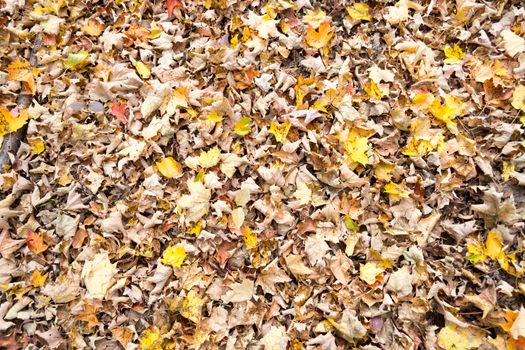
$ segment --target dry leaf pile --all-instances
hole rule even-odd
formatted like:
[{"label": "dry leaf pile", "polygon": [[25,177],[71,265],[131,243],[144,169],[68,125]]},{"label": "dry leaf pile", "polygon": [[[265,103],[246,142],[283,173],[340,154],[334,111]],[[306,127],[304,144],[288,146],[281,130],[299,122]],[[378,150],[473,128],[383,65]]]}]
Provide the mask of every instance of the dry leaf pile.
[{"label": "dry leaf pile", "polygon": [[[9,349],[327,349],[525,349],[525,224],[525,5],[522,1],[438,0],[354,2],[350,1],[130,0],[100,1],[58,0],[0,0],[0,138],[28,129],[19,150],[11,153],[0,177],[0,346]],[[19,96],[29,97],[30,105],[21,104]]]}]

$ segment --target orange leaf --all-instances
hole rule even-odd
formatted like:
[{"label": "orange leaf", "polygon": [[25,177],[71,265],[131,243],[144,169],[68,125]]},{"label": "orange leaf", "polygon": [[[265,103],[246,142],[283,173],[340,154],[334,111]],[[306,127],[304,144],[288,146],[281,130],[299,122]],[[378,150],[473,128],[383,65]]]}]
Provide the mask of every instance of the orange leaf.
[{"label": "orange leaf", "polygon": [[33,287],[41,287],[44,285],[48,275],[48,273],[41,275],[40,271],[36,270],[35,270],[32,276],[32,283]]},{"label": "orange leaf", "polygon": [[114,116],[123,123],[127,125],[128,121],[126,117],[126,112],[127,106],[126,101],[125,101],[120,104],[118,102],[114,101],[113,102],[111,108],[111,114]]},{"label": "orange leaf", "polygon": [[320,25],[318,29],[313,28],[315,27],[309,26],[307,28],[306,41],[308,45],[319,50],[327,45],[334,35],[334,33],[328,21],[325,21]]},{"label": "orange leaf", "polygon": [[22,82],[27,89],[33,94],[36,92],[36,87],[34,79],[35,75],[40,71],[37,69],[32,67],[30,63],[26,60],[22,58],[18,57],[7,67],[8,74],[8,78],[11,80]]},{"label": "orange leaf", "polygon": [[95,306],[84,300],[84,304],[83,311],[78,315],[76,317],[77,320],[86,322],[86,326],[90,329],[94,327],[99,325],[99,321],[97,318],[96,314],[96,310],[97,310]]},{"label": "orange leaf", "polygon": [[182,2],[179,0],[167,0],[166,3],[168,10],[168,15],[170,18],[173,14],[173,10],[176,8],[182,8],[183,6]]},{"label": "orange leaf", "polygon": [[506,312],[505,316],[506,322],[505,323],[501,323],[499,324],[502,329],[506,332],[509,332],[512,326],[518,315],[518,312],[517,312],[510,310],[506,310]]},{"label": "orange leaf", "polygon": [[33,231],[29,231],[27,238],[28,246],[31,251],[36,254],[42,253],[48,249],[48,246],[44,243],[43,238],[41,235]]}]

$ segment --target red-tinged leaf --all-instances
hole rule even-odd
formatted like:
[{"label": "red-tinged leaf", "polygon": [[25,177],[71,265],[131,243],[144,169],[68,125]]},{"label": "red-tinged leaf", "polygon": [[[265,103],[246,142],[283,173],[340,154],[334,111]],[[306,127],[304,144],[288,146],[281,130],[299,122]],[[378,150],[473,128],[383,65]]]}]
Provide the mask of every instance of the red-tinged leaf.
[{"label": "red-tinged leaf", "polygon": [[128,121],[126,117],[126,112],[127,106],[126,101],[125,101],[120,104],[118,102],[114,101],[113,102],[111,108],[111,114],[114,116],[123,123],[127,125]]},{"label": "red-tinged leaf", "polygon": [[176,8],[182,8],[183,6],[182,2],[179,0],[166,0],[166,4],[168,9],[168,15],[170,18],[173,14],[173,10]]},{"label": "red-tinged leaf", "polygon": [[33,231],[29,231],[27,238],[28,246],[31,251],[36,254],[40,254],[48,249],[48,246],[44,243],[43,238],[41,235]]}]

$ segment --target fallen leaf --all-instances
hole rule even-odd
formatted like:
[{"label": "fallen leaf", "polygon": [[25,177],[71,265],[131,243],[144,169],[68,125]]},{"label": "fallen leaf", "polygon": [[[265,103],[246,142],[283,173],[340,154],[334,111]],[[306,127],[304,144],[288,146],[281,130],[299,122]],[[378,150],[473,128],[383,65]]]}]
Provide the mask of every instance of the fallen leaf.
[{"label": "fallen leaf", "polygon": [[245,136],[249,134],[252,130],[251,126],[252,122],[252,118],[246,117],[241,117],[236,123],[234,127],[234,132],[239,135],[241,136]]},{"label": "fallen leaf", "polygon": [[182,8],[183,5],[181,0],[166,0],[166,3],[168,11],[168,16],[171,17],[172,17],[173,13],[173,10],[176,8]]},{"label": "fallen leaf", "polygon": [[525,112],[525,85],[518,85],[514,90],[513,92],[511,105],[516,109]]},{"label": "fallen leaf", "polygon": [[143,80],[144,79],[149,79],[151,75],[151,71],[149,67],[144,63],[141,61],[137,61],[133,59],[131,61],[137,72]]},{"label": "fallen leaf", "polygon": [[289,132],[292,124],[287,121],[286,121],[280,125],[272,121],[270,125],[270,127],[269,131],[274,137],[277,142],[282,143],[286,141],[286,138]]},{"label": "fallen leaf", "polygon": [[506,52],[509,56],[513,57],[519,53],[525,52],[525,38],[520,37],[511,30],[505,29],[500,32],[500,36],[502,37],[503,41],[503,45]]},{"label": "fallen leaf", "polygon": [[11,112],[4,108],[0,107],[0,137],[5,135],[16,131],[23,127],[27,122],[29,118],[29,114],[26,109],[22,110],[18,116],[12,116]]},{"label": "fallen leaf", "polygon": [[385,271],[385,268],[384,268],[380,266],[375,262],[368,262],[360,266],[360,275],[359,277],[368,284],[371,285],[375,283],[377,277]]},{"label": "fallen leaf", "polygon": [[358,20],[370,21],[371,19],[369,12],[369,6],[365,3],[355,3],[351,6],[347,6],[346,8],[347,12],[351,18]]},{"label": "fallen leaf", "polygon": [[39,254],[46,251],[48,247],[44,242],[42,235],[39,234],[33,231],[29,231],[28,235],[27,236],[27,243],[29,248],[33,253],[38,254]]},{"label": "fallen leaf", "polygon": [[220,160],[221,150],[219,147],[216,146],[211,149],[207,151],[201,151],[201,152],[198,159],[199,164],[204,168],[210,168],[218,164]]},{"label": "fallen leaf", "polygon": [[183,299],[180,312],[182,316],[191,321],[197,324],[200,320],[201,314],[201,308],[204,303],[203,299],[194,290],[190,290],[184,299]]},{"label": "fallen leaf", "polygon": [[87,24],[82,26],[81,25],[81,30],[87,35],[95,37],[98,37],[103,32],[106,27],[103,23],[96,19],[90,18],[92,19],[88,19]]},{"label": "fallen leaf", "polygon": [[162,256],[161,261],[163,264],[172,266],[173,267],[179,267],[183,264],[186,257],[186,253],[184,247],[185,246],[180,245],[174,246],[170,245],[164,252]]},{"label": "fallen leaf", "polygon": [[449,350],[456,349],[460,349],[465,350],[478,348],[483,343],[484,333],[481,329],[470,327],[472,328],[463,328],[453,323],[447,323],[447,325],[439,331],[437,338],[437,343],[441,348]]},{"label": "fallen leaf", "polygon": [[163,350],[162,342],[163,344],[162,338],[160,338],[160,330],[155,327],[151,327],[153,328],[146,329],[142,334],[140,338],[140,345],[139,350]]},{"label": "fallen leaf", "polygon": [[211,190],[205,188],[201,182],[197,182],[189,180],[187,184],[191,195],[184,195],[180,198],[178,202],[178,206],[184,209],[188,209],[187,221],[191,222],[196,222],[207,214],[209,209],[211,194]]},{"label": "fallen leaf", "polygon": [[114,116],[123,123],[127,125],[128,121],[126,115],[127,105],[126,101],[121,102],[123,103],[118,103],[117,101],[113,101],[112,103],[111,110],[111,114]]},{"label": "fallen leaf", "polygon": [[103,299],[105,297],[108,290],[113,283],[113,278],[118,271],[116,264],[112,264],[108,256],[108,252],[104,251],[97,254],[90,260],[86,261],[83,267],[81,275],[88,292],[91,297],[99,299]]},{"label": "fallen leaf", "polygon": [[16,81],[22,82],[27,89],[33,94],[36,92],[35,77],[39,73],[39,69],[35,68],[26,60],[24,58],[16,57],[14,61],[7,67],[8,79]]},{"label": "fallen leaf", "polygon": [[84,300],[82,312],[76,316],[77,321],[82,321],[86,322],[86,326],[90,329],[94,327],[97,327],[100,323],[96,315],[97,310],[95,306],[87,301],[85,300]]},{"label": "fallen leaf", "polygon": [[70,53],[64,62],[64,66],[68,69],[73,70],[83,70],[86,64],[87,65],[89,61],[89,52],[84,50],[77,53]]},{"label": "fallen leaf", "polygon": [[244,238],[243,238],[246,245],[247,249],[253,249],[257,247],[257,236],[252,231],[249,227],[245,227],[243,231]]},{"label": "fallen leaf", "polygon": [[167,178],[176,178],[181,177],[183,173],[181,164],[178,162],[172,157],[165,157],[155,163],[157,168],[162,175]]},{"label": "fallen leaf", "polygon": [[461,48],[461,47],[456,44],[452,47],[449,46],[444,49],[445,58],[444,63],[449,64],[461,64],[463,61],[464,56],[465,58],[465,53]]},{"label": "fallen leaf", "polygon": [[34,288],[35,287],[36,288],[44,286],[46,280],[48,276],[48,273],[41,275],[40,271],[36,270],[35,270],[32,275],[31,281]]},{"label": "fallen leaf", "polygon": [[307,33],[305,37],[308,45],[316,49],[320,49],[326,47],[332,38],[333,38],[334,34],[333,30],[328,21],[325,21],[317,28],[310,26],[307,27]]}]

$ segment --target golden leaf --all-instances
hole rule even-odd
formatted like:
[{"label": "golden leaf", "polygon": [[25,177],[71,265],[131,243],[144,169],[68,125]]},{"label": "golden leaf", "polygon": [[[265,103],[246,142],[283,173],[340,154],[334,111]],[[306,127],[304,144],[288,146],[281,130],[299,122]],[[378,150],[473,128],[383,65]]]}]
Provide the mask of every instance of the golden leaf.
[{"label": "golden leaf", "polygon": [[36,287],[41,287],[44,285],[48,275],[48,273],[41,275],[40,271],[37,270],[36,269],[32,275],[31,284],[32,282],[33,287],[38,288]]},{"label": "golden leaf", "polygon": [[251,132],[251,128],[252,118],[248,117],[241,117],[236,123],[234,127],[234,132],[239,135],[241,136],[245,136],[249,134]]},{"label": "golden leaf", "polygon": [[142,334],[140,340],[140,350],[162,350],[162,340],[160,337],[160,331],[156,328],[152,328],[145,330]]},{"label": "golden leaf", "polygon": [[84,50],[77,53],[70,53],[67,58],[64,62],[64,66],[68,69],[75,70],[82,70],[87,63],[88,63],[89,53],[89,52]]},{"label": "golden leaf", "polygon": [[257,247],[257,237],[252,231],[249,227],[245,227],[244,231],[243,232],[244,238],[243,238],[246,245],[247,249],[253,249]]},{"label": "golden leaf", "polygon": [[328,45],[331,39],[333,38],[334,34],[333,30],[328,21],[324,21],[317,29],[311,26],[307,26],[307,33],[305,37],[308,45],[316,49],[321,49]]},{"label": "golden leaf", "polygon": [[370,81],[370,82],[365,83],[364,88],[365,92],[369,95],[369,97],[379,100],[383,97],[384,93],[374,81]]},{"label": "golden leaf", "polygon": [[199,164],[204,168],[209,168],[214,166],[218,164],[220,160],[220,157],[221,151],[219,147],[216,146],[214,147],[208,151],[201,151],[201,152],[198,159]]},{"label": "golden leaf", "polygon": [[360,136],[358,132],[351,130],[344,144],[344,149],[347,155],[351,161],[361,164],[365,167],[368,163],[368,157],[367,153],[369,148],[368,139],[365,137]]},{"label": "golden leaf", "polygon": [[81,26],[81,30],[87,35],[97,37],[103,32],[106,26],[102,23],[100,22],[96,19],[89,19],[86,25]]},{"label": "golden leaf", "polygon": [[386,194],[387,192],[393,200],[397,200],[401,198],[407,198],[410,196],[411,192],[412,191],[408,190],[404,184],[398,184],[391,182],[388,183],[388,184],[384,186],[384,190]]},{"label": "golden leaf", "polygon": [[8,79],[16,81],[22,82],[27,89],[33,94],[36,92],[36,87],[34,77],[38,74],[39,70],[36,68],[32,67],[30,63],[26,60],[17,56],[14,61],[7,67]]},{"label": "golden leaf", "polygon": [[131,59],[132,63],[138,73],[142,79],[146,79],[150,78],[151,74],[151,71],[149,67],[144,63],[140,61],[135,61],[137,60]]},{"label": "golden leaf", "polygon": [[165,177],[170,178],[175,178],[179,177],[183,174],[182,169],[182,167],[179,162],[177,162],[174,158],[170,157],[166,157],[156,162],[156,164],[157,168],[161,174]]},{"label": "golden leaf", "polygon": [[35,138],[37,139],[30,139],[29,142],[30,147],[31,145],[31,150],[33,154],[38,155],[42,153],[45,149],[45,143],[39,138]]},{"label": "golden leaf", "polygon": [[485,334],[483,330],[474,327],[464,328],[460,327],[453,323],[447,323],[447,325],[438,332],[437,342],[440,347],[444,349],[451,350],[455,349],[460,350],[477,349],[482,343]]},{"label": "golden leaf", "polygon": [[291,124],[287,121],[286,121],[281,125],[280,126],[276,123],[272,121],[270,127],[269,134],[270,132],[273,136],[274,135],[276,141],[282,143],[285,141],[291,127]]},{"label": "golden leaf", "polygon": [[163,264],[172,266],[173,267],[181,267],[186,257],[186,253],[184,247],[185,246],[179,245],[175,246],[175,247],[170,245],[164,252],[162,256],[161,261]]},{"label": "golden leaf", "polygon": [[191,321],[195,323],[199,322],[201,314],[201,308],[204,303],[203,299],[194,290],[190,290],[182,302],[181,308],[180,312],[182,316]]},{"label": "golden leaf", "polygon": [[368,21],[372,20],[369,14],[369,6],[365,3],[355,3],[351,6],[353,7],[347,6],[346,9],[350,17],[357,20],[362,20]]},{"label": "golden leaf", "polygon": [[0,137],[12,132],[16,131],[24,126],[29,118],[29,114],[27,109],[21,111],[19,116],[15,117],[12,116],[10,111],[4,108],[0,107]]},{"label": "golden leaf", "polygon": [[377,276],[378,276],[385,271],[385,268],[381,266],[375,262],[368,262],[363,265],[360,266],[360,278],[368,284],[371,285],[375,283]]},{"label": "golden leaf", "polygon": [[445,57],[444,63],[449,64],[461,64],[464,57],[465,57],[465,53],[457,44],[453,46],[455,47],[446,47],[444,50]]},{"label": "golden leaf", "polygon": [[520,110],[525,113],[525,86],[523,85],[518,85],[514,90],[513,92],[511,105],[516,109]]}]

